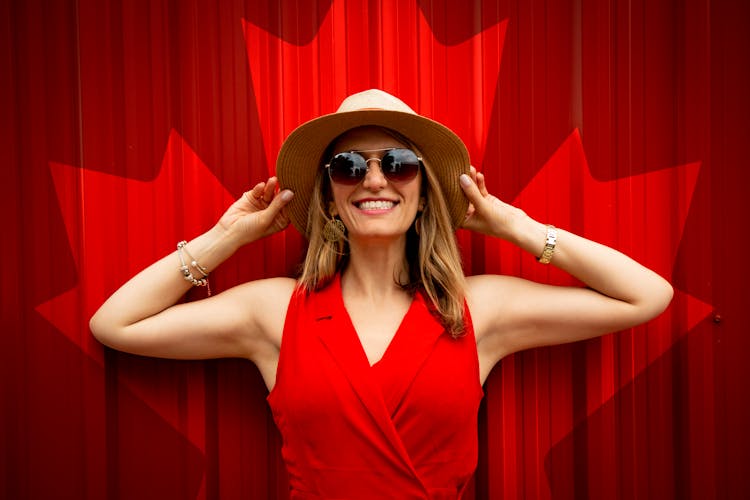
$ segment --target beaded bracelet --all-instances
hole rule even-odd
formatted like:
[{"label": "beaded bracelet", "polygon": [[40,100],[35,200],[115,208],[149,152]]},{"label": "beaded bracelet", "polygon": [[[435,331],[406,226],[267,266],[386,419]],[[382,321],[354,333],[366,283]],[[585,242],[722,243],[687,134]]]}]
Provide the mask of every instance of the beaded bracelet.
[{"label": "beaded bracelet", "polygon": [[[183,278],[195,286],[206,286],[208,296],[212,295],[208,278],[209,274],[208,269],[200,265],[197,261],[188,251],[186,247],[187,242],[184,240],[177,243],[177,252],[181,265],[179,269],[183,275]],[[190,265],[196,269],[202,274],[203,278],[197,278],[191,273],[190,268],[185,262],[182,252],[184,251],[191,261]]]}]

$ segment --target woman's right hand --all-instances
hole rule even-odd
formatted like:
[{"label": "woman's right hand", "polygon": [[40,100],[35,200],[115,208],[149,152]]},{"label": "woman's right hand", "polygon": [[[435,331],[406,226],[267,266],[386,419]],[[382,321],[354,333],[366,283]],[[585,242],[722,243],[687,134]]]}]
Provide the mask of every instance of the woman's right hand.
[{"label": "woman's right hand", "polygon": [[270,177],[267,182],[261,182],[245,193],[231,205],[218,222],[218,226],[225,231],[232,234],[243,244],[251,242],[273,234],[286,228],[290,221],[283,208],[292,198],[294,194],[289,189],[277,192],[278,182],[277,177]]}]

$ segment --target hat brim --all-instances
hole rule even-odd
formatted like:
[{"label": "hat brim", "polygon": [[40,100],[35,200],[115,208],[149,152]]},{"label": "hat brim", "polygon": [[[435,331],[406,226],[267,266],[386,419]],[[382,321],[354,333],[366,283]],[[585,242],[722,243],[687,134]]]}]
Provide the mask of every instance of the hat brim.
[{"label": "hat brim", "polygon": [[459,184],[459,176],[463,173],[469,173],[470,163],[467,148],[457,135],[440,123],[420,115],[404,112],[380,109],[366,109],[353,111],[333,113],[316,118],[301,125],[290,134],[282,145],[277,158],[276,171],[280,188],[293,190],[295,196],[286,206],[286,212],[295,228],[307,238],[308,213],[316,176],[322,164],[322,156],[333,140],[347,131],[362,126],[380,126],[396,131],[412,141],[422,156],[426,167],[432,171],[439,182],[454,229],[458,228],[465,218],[469,203]]}]

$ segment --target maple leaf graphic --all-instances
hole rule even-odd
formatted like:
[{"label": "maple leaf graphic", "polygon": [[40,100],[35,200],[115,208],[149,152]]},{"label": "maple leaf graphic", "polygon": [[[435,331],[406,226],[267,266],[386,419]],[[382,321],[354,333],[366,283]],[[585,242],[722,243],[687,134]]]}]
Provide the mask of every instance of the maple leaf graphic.
[{"label": "maple leaf graphic", "polygon": [[[174,130],[170,135],[159,174],[153,181],[138,181],[58,163],[49,163],[79,277],[78,286],[37,306],[36,310],[91,358],[103,363],[103,349],[89,331],[88,320],[103,301],[130,277],[173,249],[177,241],[198,234],[213,225],[218,214],[233,202],[233,198],[178,134]],[[129,369],[123,376],[131,390],[171,425],[183,433],[199,449],[204,450],[202,421],[185,423],[179,421],[178,404],[156,388],[150,377]],[[114,263],[110,259],[112,245],[127,245],[128,259]],[[194,370],[187,369],[190,384],[198,389],[204,379]],[[115,242],[102,237],[114,226],[118,228],[118,238]],[[203,390],[190,391],[191,397],[202,397]],[[123,213],[122,206],[128,206],[131,213]]]}]

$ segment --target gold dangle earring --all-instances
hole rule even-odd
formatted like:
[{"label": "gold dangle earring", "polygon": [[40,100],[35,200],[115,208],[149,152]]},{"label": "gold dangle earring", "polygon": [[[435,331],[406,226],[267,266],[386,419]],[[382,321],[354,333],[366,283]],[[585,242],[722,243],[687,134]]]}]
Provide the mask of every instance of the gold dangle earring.
[{"label": "gold dangle earring", "polygon": [[342,239],[345,233],[346,229],[341,219],[335,217],[328,220],[323,229],[323,238],[328,242],[332,243],[336,243]]}]

